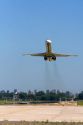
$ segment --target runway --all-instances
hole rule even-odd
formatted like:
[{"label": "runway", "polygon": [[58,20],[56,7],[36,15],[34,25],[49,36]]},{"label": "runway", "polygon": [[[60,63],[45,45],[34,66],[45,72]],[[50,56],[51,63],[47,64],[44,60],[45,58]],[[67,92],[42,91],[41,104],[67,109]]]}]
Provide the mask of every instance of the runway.
[{"label": "runway", "polygon": [[1,105],[3,106],[0,106],[0,121],[6,120],[13,121],[25,121],[23,120],[28,121],[48,121],[46,120],[53,122],[60,121],[58,122],[65,121],[70,122],[72,121],[77,122],[81,121],[79,122],[83,122],[83,107],[79,106],[63,106],[47,105],[24,105],[20,106],[18,105],[14,106],[16,105],[10,106],[12,105],[5,106]]}]

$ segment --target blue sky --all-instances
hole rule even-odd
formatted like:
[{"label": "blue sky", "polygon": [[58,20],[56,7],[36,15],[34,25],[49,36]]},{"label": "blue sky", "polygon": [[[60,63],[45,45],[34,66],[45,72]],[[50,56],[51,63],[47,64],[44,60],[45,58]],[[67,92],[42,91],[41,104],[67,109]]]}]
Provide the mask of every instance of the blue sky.
[{"label": "blue sky", "polygon": [[[46,89],[56,89],[73,91],[77,92],[83,90],[83,66],[82,68],[83,62],[83,1],[81,0],[41,0],[43,1],[35,0],[0,0],[0,90],[4,89],[7,90],[12,90],[16,88],[20,90],[26,91],[30,89],[32,90],[37,89],[41,90]],[[60,58],[55,62],[44,62],[43,58],[26,56],[24,57],[20,55],[25,52],[32,53],[41,52],[45,51],[45,40],[47,39],[51,39],[52,41],[53,50],[58,53],[78,54],[79,56],[80,57],[72,58]]]}]

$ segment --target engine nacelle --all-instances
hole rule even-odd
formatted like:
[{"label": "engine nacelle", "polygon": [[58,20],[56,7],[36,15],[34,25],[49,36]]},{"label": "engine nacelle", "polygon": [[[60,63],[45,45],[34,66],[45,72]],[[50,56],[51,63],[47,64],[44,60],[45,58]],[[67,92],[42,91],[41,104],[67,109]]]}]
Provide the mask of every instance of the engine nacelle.
[{"label": "engine nacelle", "polygon": [[56,57],[54,56],[51,58],[54,60],[56,60]]},{"label": "engine nacelle", "polygon": [[48,59],[45,55],[44,58],[45,61]]}]

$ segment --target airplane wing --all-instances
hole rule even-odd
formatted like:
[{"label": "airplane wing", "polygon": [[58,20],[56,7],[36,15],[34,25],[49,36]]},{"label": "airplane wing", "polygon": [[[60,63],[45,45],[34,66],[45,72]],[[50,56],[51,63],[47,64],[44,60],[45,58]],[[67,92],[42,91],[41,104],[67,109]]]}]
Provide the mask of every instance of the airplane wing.
[{"label": "airplane wing", "polygon": [[34,53],[32,54],[24,53],[23,56],[27,55],[34,56],[45,56],[46,53]]},{"label": "airplane wing", "polygon": [[79,55],[74,55],[62,54],[55,53],[53,54],[57,57],[66,57],[73,56],[77,56]]}]

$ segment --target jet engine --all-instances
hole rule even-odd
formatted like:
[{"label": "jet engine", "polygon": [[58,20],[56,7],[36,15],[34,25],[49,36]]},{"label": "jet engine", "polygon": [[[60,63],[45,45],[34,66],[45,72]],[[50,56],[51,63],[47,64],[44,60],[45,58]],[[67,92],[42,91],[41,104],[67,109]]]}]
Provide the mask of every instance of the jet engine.
[{"label": "jet engine", "polygon": [[44,58],[45,61],[48,59],[45,55]]},{"label": "jet engine", "polygon": [[56,57],[54,56],[53,55],[52,60],[56,60]]}]

